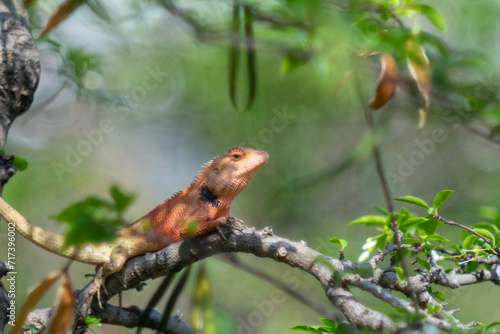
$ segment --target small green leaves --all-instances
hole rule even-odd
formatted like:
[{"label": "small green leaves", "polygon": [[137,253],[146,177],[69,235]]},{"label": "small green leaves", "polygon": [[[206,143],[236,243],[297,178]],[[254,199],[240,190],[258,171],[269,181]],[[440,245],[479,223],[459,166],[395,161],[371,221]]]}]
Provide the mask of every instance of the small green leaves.
[{"label": "small green leaves", "polygon": [[28,166],[28,162],[27,161],[24,157],[20,156],[15,156],[12,161],[12,164],[17,167],[18,171],[22,171],[26,170]]},{"label": "small green leaves", "polygon": [[417,197],[411,196],[402,196],[394,199],[403,202],[410,203],[424,208],[428,210],[430,209],[429,205],[423,200]]},{"label": "small green leaves", "polygon": [[331,243],[336,244],[341,246],[341,250],[342,252],[347,245],[347,241],[343,239],[339,239],[338,237],[333,237],[328,241]]},{"label": "small green leaves", "polygon": [[435,26],[441,31],[445,30],[446,26],[445,21],[443,17],[439,12],[438,10],[431,6],[423,4],[418,4],[420,5],[416,5],[416,9],[419,11],[429,19],[432,23]]},{"label": "small green leaves", "polygon": [[[89,316],[84,319],[85,325],[86,327],[90,329],[90,327],[101,327],[102,325],[100,322],[103,320],[99,318],[94,316]],[[91,331],[93,332],[92,329]]]},{"label": "small green leaves", "polygon": [[434,314],[443,308],[442,307],[441,305],[437,305],[427,304],[427,309],[430,314]]},{"label": "small green leaves", "polygon": [[436,194],[433,200],[433,208],[436,213],[437,211],[437,209],[455,192],[451,190],[443,190]]}]

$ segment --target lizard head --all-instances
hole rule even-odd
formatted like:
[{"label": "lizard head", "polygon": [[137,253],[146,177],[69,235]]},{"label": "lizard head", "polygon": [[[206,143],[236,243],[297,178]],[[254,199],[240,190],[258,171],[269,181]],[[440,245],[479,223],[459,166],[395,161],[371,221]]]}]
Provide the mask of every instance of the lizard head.
[{"label": "lizard head", "polygon": [[220,198],[232,199],[238,195],[246,186],[250,180],[255,174],[267,161],[269,156],[266,152],[249,148],[239,147],[233,147],[227,152],[213,159],[207,169],[205,176],[206,186],[212,194]]}]

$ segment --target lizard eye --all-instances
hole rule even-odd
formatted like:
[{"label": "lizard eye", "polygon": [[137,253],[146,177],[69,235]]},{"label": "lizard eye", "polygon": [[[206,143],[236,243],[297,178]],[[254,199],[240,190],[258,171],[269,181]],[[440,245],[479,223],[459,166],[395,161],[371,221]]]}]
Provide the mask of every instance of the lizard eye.
[{"label": "lizard eye", "polygon": [[220,171],[217,167],[214,172],[215,172],[215,175],[219,175],[220,173]]},{"label": "lizard eye", "polygon": [[242,157],[242,155],[240,154],[233,154],[232,153],[231,158],[233,161],[237,161],[241,159]]}]

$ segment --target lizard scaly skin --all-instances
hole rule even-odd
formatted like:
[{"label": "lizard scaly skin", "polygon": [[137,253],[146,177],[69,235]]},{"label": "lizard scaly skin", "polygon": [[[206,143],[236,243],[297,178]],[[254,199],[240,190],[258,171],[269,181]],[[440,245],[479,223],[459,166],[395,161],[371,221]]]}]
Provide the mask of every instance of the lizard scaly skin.
[{"label": "lizard scaly skin", "polygon": [[117,232],[114,242],[95,245],[88,243],[75,247],[63,248],[64,237],[45,230],[32,224],[0,198],[0,215],[10,224],[14,225],[17,231],[29,240],[39,246],[54,253],[85,263],[101,266],[94,281],[97,289],[101,286],[107,276],[120,270],[128,259],[149,252],[157,251],[175,242],[214,231],[225,222],[224,218],[230,215],[230,207],[233,199],[243,190],[254,175],[268,161],[268,154],[263,151],[240,147],[233,147],[227,152],[207,162],[194,181],[187,187],[171,197],[140,219]]}]

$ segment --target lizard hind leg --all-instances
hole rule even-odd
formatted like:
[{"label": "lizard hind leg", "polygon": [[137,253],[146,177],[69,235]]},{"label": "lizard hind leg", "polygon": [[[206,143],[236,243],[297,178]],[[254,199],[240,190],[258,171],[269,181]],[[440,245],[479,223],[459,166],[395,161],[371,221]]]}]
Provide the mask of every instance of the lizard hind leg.
[{"label": "lizard hind leg", "polygon": [[100,292],[102,287],[105,294],[107,293],[105,286],[105,282],[107,277],[116,272],[120,271],[127,259],[127,253],[122,250],[117,249],[112,251],[109,261],[105,263],[98,269],[92,282],[84,291],[85,295],[79,304],[81,309],[89,309],[91,302],[96,295],[99,308],[103,309]]}]

